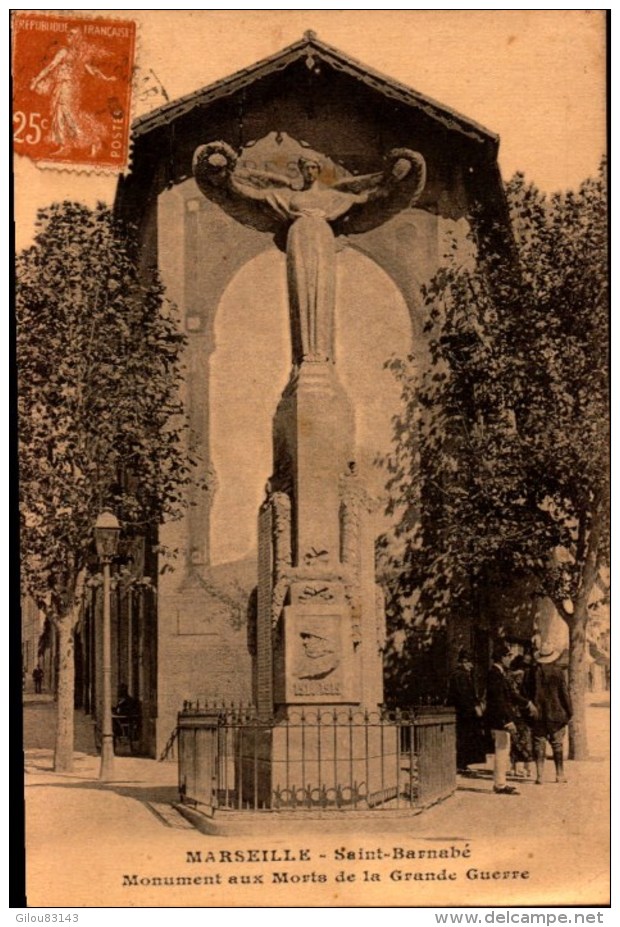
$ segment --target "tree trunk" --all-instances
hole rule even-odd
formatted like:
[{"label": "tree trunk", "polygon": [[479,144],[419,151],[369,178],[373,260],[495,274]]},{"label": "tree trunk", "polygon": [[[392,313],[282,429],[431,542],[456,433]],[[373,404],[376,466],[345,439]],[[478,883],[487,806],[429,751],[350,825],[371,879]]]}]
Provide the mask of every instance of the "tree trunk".
[{"label": "tree trunk", "polygon": [[71,772],[73,767],[74,725],[74,618],[73,611],[69,612],[56,621],[58,649],[58,682],[57,705],[57,723],[54,762],[54,770],[58,772]]},{"label": "tree trunk", "polygon": [[576,605],[569,627],[570,639],[569,666],[569,687],[573,709],[573,716],[569,729],[569,758],[575,760],[584,760],[588,758],[588,752],[586,718],[587,662],[587,602],[583,600]]},{"label": "tree trunk", "polygon": [[[575,597],[572,617],[569,622],[570,642],[569,671],[569,686],[573,707],[573,717],[569,731],[569,758],[576,760],[587,760],[588,754],[586,722],[587,658],[588,653],[587,630],[589,602],[599,569],[599,547],[602,529],[601,505],[603,499],[599,499],[597,504],[593,508],[591,529],[583,550],[583,569],[578,591]],[[582,527],[585,523],[585,512],[580,521]]]}]

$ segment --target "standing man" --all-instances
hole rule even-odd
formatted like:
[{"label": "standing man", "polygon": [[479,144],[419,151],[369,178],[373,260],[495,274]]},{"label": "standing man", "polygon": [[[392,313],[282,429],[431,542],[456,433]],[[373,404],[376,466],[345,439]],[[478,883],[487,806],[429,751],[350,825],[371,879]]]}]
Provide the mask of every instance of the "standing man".
[{"label": "standing man", "polygon": [[534,676],[534,699],[537,711],[537,716],[533,726],[534,749],[537,773],[536,784],[542,785],[547,741],[552,747],[557,783],[566,783],[563,764],[563,743],[567,725],[572,715],[572,705],[564,671],[557,663],[561,652],[546,642],[536,656],[536,666]]},{"label": "standing man", "polygon": [[501,641],[493,650],[493,663],[489,671],[487,683],[487,723],[492,733],[494,745],[494,792],[498,794],[512,795],[519,794],[516,788],[507,784],[507,775],[510,765],[511,734],[516,733],[517,709],[527,710],[533,717],[536,711],[534,704],[512,690],[506,672],[511,662],[512,657],[509,647]]},{"label": "standing man", "polygon": [[473,673],[473,662],[470,654],[466,649],[461,649],[458,656],[458,664],[449,681],[448,704],[454,706],[456,715],[456,737],[457,771],[465,775],[470,774],[469,764],[484,763],[486,759],[485,747],[482,729],[483,706],[477,693]]},{"label": "standing man", "polygon": [[33,681],[36,694],[40,694],[42,690],[43,671],[38,663],[37,666],[33,669],[32,674]]}]

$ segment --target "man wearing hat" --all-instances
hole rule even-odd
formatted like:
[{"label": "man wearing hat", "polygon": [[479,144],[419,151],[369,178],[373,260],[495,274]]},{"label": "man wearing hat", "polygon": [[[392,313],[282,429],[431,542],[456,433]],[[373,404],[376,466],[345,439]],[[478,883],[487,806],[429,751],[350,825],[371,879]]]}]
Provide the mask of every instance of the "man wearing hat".
[{"label": "man wearing hat", "polygon": [[447,704],[454,706],[456,715],[456,736],[457,770],[462,774],[470,774],[469,765],[487,761],[482,727],[483,705],[477,693],[473,672],[473,660],[468,650],[460,649],[458,656],[458,664],[449,681]]},{"label": "man wearing hat", "polygon": [[563,764],[563,743],[567,724],[572,716],[572,705],[564,671],[557,662],[561,654],[559,650],[549,643],[543,643],[536,657],[536,666],[534,674],[534,702],[538,713],[533,723],[534,749],[537,773],[536,784],[542,785],[547,742],[551,743],[556,774],[556,783],[566,783]]},{"label": "man wearing hat", "polygon": [[512,689],[506,673],[513,658],[510,649],[505,642],[499,641],[493,649],[493,663],[487,676],[487,703],[486,720],[494,740],[494,792],[503,795],[515,795],[519,794],[516,788],[507,784],[506,780],[510,762],[511,734],[516,733],[517,710],[522,710],[535,717],[536,709],[532,702]]}]

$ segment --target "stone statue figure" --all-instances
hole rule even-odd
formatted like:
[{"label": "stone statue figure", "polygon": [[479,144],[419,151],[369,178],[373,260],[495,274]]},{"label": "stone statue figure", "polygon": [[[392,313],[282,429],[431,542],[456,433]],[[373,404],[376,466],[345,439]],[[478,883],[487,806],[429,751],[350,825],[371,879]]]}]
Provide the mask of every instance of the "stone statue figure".
[{"label": "stone statue figure", "polygon": [[[359,231],[381,224],[395,212],[412,204],[423,191],[426,175],[425,161],[419,153],[404,148],[391,150],[383,172],[359,176],[350,176],[327,187],[320,180],[323,159],[313,152],[305,151],[298,162],[302,183],[278,174],[237,166],[237,154],[227,143],[219,141],[200,146],[194,154],[193,171],[200,190],[240,220],[255,227],[270,228],[269,219],[275,220],[275,227],[288,226],[286,245],[288,290],[294,364],[306,361],[332,361],[334,357],[334,320],[336,265],[336,249],[333,225],[343,218],[351,221],[342,228],[347,231]],[[253,210],[260,210],[262,217],[252,216]]]}]

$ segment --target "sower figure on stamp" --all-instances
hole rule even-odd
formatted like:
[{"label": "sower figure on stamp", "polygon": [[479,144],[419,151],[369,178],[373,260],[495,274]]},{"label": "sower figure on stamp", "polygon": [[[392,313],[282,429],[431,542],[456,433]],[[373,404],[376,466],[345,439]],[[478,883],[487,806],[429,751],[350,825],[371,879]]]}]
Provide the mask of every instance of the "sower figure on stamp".
[{"label": "sower figure on stamp", "polygon": [[322,157],[314,152],[305,152],[298,162],[302,179],[300,183],[282,175],[237,166],[237,154],[227,143],[219,141],[200,146],[195,153],[193,163],[194,174],[199,187],[206,196],[230,211],[241,205],[246,211],[246,219],[238,207],[234,217],[251,225],[256,210],[271,217],[273,231],[288,226],[286,247],[288,284],[294,364],[306,361],[330,361],[334,359],[334,317],[336,266],[336,248],[332,223],[345,217],[354,221],[346,230],[355,231],[355,221],[369,205],[384,201],[387,215],[366,216],[366,221],[374,225],[380,224],[394,211],[412,204],[423,191],[426,175],[425,161],[419,153],[406,149],[394,149],[388,156],[385,170],[379,173],[347,178],[328,186],[321,183]]},{"label": "sower figure on stamp", "polygon": [[543,644],[536,657],[537,664],[534,675],[534,700],[537,711],[537,717],[533,725],[534,748],[537,774],[536,784],[542,785],[547,741],[552,748],[557,783],[566,783],[564,771],[563,758],[563,744],[567,725],[572,716],[572,705],[564,671],[557,663],[561,652],[548,644]]},{"label": "sower figure on stamp", "polygon": [[96,154],[101,147],[105,128],[95,116],[85,111],[82,105],[82,90],[84,81],[88,76],[105,81],[116,81],[115,75],[105,75],[93,60],[107,55],[103,49],[96,49],[85,40],[82,31],[78,26],[67,31],[66,45],[58,50],[52,60],[31,82],[31,90],[50,96],[51,120],[51,134],[58,148],[52,155],[64,154],[73,150],[90,149],[90,154]]},{"label": "sower figure on stamp", "polygon": [[507,674],[512,658],[509,647],[504,643],[499,643],[493,650],[493,663],[489,671],[487,683],[487,723],[492,733],[494,744],[494,792],[501,794],[518,794],[518,789],[508,785],[506,781],[510,763],[511,735],[516,733],[517,708],[525,710],[532,716],[536,715],[535,705],[525,697],[518,695],[512,690]]}]

